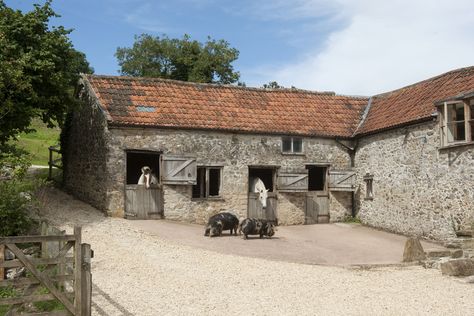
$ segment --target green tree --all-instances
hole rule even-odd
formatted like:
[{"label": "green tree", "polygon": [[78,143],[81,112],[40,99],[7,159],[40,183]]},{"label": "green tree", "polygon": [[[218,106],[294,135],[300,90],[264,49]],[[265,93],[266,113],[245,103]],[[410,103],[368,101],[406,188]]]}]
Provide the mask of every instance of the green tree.
[{"label": "green tree", "polygon": [[269,83],[265,84],[263,84],[262,88],[269,89],[282,89],[286,87],[280,85],[275,81],[270,81]]},{"label": "green tree", "polygon": [[72,30],[68,30],[61,26],[54,27],[49,25],[50,18],[59,16],[51,9],[51,0],[46,1],[43,6],[36,4],[31,12],[24,13],[19,10],[14,10],[6,6],[3,0],[0,0],[0,146],[21,132],[28,132],[32,118],[38,117],[50,127],[56,124],[61,125],[68,109],[75,104],[74,91],[80,72],[92,72],[84,54],[75,50],[68,36]]},{"label": "green tree", "polygon": [[184,35],[182,39],[171,39],[166,36],[160,37],[155,37],[147,34],[143,34],[139,36],[135,36],[135,42],[131,48],[123,47],[118,47],[115,55],[121,68],[120,72],[125,75],[133,76],[152,77],[164,78],[185,81],[228,84],[237,82],[240,76],[239,72],[234,71],[232,64],[238,57],[239,53],[237,49],[230,47],[228,42],[221,40],[213,40],[209,36],[205,44],[191,39],[189,35]]}]

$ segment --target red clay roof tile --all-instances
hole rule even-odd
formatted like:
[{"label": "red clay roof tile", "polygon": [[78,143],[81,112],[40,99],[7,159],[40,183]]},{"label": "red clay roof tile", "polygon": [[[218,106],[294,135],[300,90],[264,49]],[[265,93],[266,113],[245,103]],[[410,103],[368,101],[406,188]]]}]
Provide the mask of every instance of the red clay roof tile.
[{"label": "red clay roof tile", "polygon": [[164,127],[192,129],[205,129],[262,133],[351,137],[359,122],[361,114],[367,103],[368,98],[335,95],[334,93],[320,93],[293,89],[273,90],[181,82],[161,79],[84,75],[85,79],[90,83],[102,107],[109,115],[109,125],[120,125]]},{"label": "red clay roof tile", "polygon": [[446,99],[461,93],[465,93],[474,90],[474,67],[467,67],[448,72],[443,74],[388,93],[380,94],[373,97],[368,115],[363,124],[357,130],[355,134],[360,135],[371,133],[407,124],[413,122],[431,119],[435,108],[434,103],[439,100]]},{"label": "red clay roof tile", "polygon": [[333,93],[322,93],[291,89],[271,90],[184,82],[153,78],[141,78],[110,76],[84,75],[83,78],[89,82],[106,114],[111,125],[122,125],[214,130],[315,136],[348,137],[367,134],[423,120],[428,120],[435,109],[434,102],[474,90],[474,66],[451,71],[406,87],[372,97],[370,108],[365,120],[360,124],[361,115],[368,103],[368,98],[337,95]]}]

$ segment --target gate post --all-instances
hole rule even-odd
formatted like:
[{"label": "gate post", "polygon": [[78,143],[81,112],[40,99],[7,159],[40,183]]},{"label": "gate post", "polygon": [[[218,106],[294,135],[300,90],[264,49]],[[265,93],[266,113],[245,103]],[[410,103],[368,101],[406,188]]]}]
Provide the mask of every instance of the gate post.
[{"label": "gate post", "polygon": [[[3,245],[0,245],[0,263],[3,264],[4,260],[5,245],[1,244]],[[4,280],[4,268],[2,267],[0,267],[0,281]]]},{"label": "gate post", "polygon": [[81,283],[82,281],[82,258],[81,235],[81,227],[75,226],[74,229],[75,244],[74,245],[74,276],[75,274],[74,283],[74,291],[75,297],[74,302],[75,316],[81,315],[82,297],[81,289],[82,287]]},{"label": "gate post", "polygon": [[91,261],[92,253],[90,244],[81,244],[82,251],[81,278],[82,278],[81,285],[82,286],[81,291],[81,316],[91,316],[91,308],[92,286],[91,265]]}]

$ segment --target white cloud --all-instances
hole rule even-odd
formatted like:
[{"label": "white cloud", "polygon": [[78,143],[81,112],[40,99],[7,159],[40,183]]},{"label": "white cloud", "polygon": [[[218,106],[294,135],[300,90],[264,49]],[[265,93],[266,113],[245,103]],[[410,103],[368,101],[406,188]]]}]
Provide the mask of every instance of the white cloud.
[{"label": "white cloud", "polygon": [[[283,85],[314,90],[329,90],[345,94],[371,95],[398,88],[422,80],[449,70],[474,64],[474,42],[471,37],[474,26],[474,1],[470,0],[433,1],[429,0],[395,0],[389,1],[351,0],[336,0],[337,5],[331,11],[344,21],[344,27],[329,34],[323,47],[312,51],[310,47],[317,47],[318,38],[308,39],[309,50],[296,61],[276,68],[263,66],[253,71],[253,77],[260,81],[257,85],[274,79]],[[292,17],[299,13],[304,18],[310,16],[309,10],[321,10],[317,6],[326,7],[327,1],[316,0],[298,1],[300,7],[292,10]],[[273,6],[272,17],[278,18],[278,6]]]}]

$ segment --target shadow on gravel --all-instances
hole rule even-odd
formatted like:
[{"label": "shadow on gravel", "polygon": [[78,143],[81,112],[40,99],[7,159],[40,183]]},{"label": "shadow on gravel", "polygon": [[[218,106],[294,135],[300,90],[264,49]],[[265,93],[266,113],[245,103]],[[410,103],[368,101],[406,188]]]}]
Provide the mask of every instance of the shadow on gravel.
[{"label": "shadow on gravel", "polygon": [[[100,316],[117,315],[131,316],[135,315],[130,312],[124,307],[114,300],[106,293],[102,290],[95,284],[93,282],[92,297],[92,307]],[[112,313],[111,308],[115,311]],[[117,311],[121,313],[119,315]]]}]

